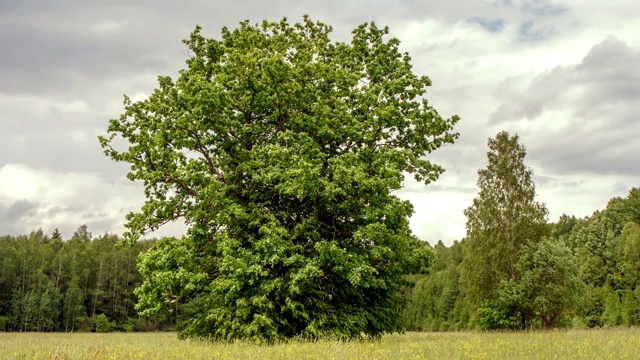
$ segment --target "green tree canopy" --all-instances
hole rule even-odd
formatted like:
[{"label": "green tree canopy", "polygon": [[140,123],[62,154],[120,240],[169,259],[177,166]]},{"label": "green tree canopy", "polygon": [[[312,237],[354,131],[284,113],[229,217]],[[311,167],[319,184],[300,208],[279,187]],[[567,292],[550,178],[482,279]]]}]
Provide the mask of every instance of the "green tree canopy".
[{"label": "green tree canopy", "polygon": [[[184,302],[199,301],[199,309],[182,334],[186,336],[205,336],[217,339],[275,339],[294,336],[314,338],[325,335],[349,338],[364,334],[372,336],[398,329],[405,274],[425,270],[429,264],[430,248],[412,235],[407,222],[413,211],[411,204],[393,195],[408,173],[426,184],[437,179],[444,169],[424,159],[426,155],[459,136],[452,129],[458,118],[443,119],[424,97],[430,79],[413,74],[409,54],[399,52],[399,39],[387,38],[388,30],[371,23],[356,27],[350,43],[333,43],[329,37],[331,27],[306,19],[292,26],[285,20],[252,25],[247,20],[234,30],[223,28],[221,40],[205,38],[198,27],[185,42],[191,55],[176,81],[160,76],[158,87],[149,98],[135,103],[125,97],[124,114],[110,122],[107,135],[99,138],[109,158],[131,164],[129,179],[144,182],[146,201],[141,210],[128,216],[129,237],[135,238],[168,222],[183,218],[190,228],[179,251],[170,251],[170,242],[162,244],[168,255],[180,254],[180,259],[169,261],[157,251],[145,260],[144,270],[153,269],[154,258],[161,262],[160,271],[187,258],[192,260],[188,272],[208,280]],[[172,279],[163,290],[144,285],[138,291],[171,295]],[[123,150],[117,149],[122,140],[129,145]],[[145,302],[150,309],[163,307]],[[143,296],[150,303],[158,297]],[[160,280],[153,286],[164,287]]]},{"label": "green tree canopy", "polygon": [[620,262],[619,267],[628,284],[632,288],[637,288],[640,280],[640,224],[634,222],[630,222],[626,224],[620,237],[620,243],[618,249]]},{"label": "green tree canopy", "polygon": [[547,210],[544,205],[535,201],[535,186],[532,179],[532,170],[523,164],[526,152],[517,135],[512,136],[505,132],[501,132],[488,141],[489,150],[487,167],[478,171],[478,181],[479,193],[473,201],[472,206],[465,210],[467,230],[464,261],[461,266],[461,286],[473,309],[477,308],[482,302],[496,297],[496,290],[502,280],[518,280],[518,272],[516,268],[521,250],[528,243],[540,240],[547,231],[546,220]]},{"label": "green tree canopy", "polygon": [[510,315],[514,317],[513,325],[519,327],[539,327],[550,328],[559,323],[567,324],[571,316],[576,314],[583,302],[585,291],[585,285],[581,280],[574,256],[568,247],[558,240],[547,239],[537,242],[533,242],[525,246],[516,267],[519,276],[518,280],[502,281],[499,292],[499,300],[509,299],[509,303],[501,303],[511,309]]}]

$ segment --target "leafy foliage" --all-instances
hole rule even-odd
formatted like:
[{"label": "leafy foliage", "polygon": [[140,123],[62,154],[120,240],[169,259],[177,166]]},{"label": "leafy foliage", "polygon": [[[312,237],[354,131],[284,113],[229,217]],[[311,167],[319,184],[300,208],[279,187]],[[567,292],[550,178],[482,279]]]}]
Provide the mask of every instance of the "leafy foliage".
[{"label": "leafy foliage", "polygon": [[511,136],[505,132],[499,132],[495,138],[488,141],[489,150],[487,167],[478,171],[478,182],[479,192],[471,207],[464,212],[467,217],[467,230],[464,261],[461,266],[462,288],[472,309],[482,303],[496,298],[496,290],[502,280],[520,280],[516,267],[523,247],[530,243],[539,241],[547,231],[546,222],[547,211],[544,205],[535,201],[535,186],[532,179],[532,170],[523,164],[526,153],[524,146],[520,144],[517,135]]},{"label": "leafy foliage", "polygon": [[[485,311],[492,308],[493,312],[480,312],[480,328],[516,328],[539,327],[550,328],[558,324],[568,324],[574,314],[579,310],[585,294],[585,287],[580,278],[574,257],[566,246],[556,240],[544,240],[526,245],[516,266],[518,276],[517,280],[511,279],[502,281],[498,290],[498,296],[491,306],[485,306]],[[487,314],[491,317],[487,320],[482,320]]]},{"label": "leafy foliage", "polygon": [[[183,302],[198,301],[201,306],[181,335],[231,339],[273,340],[296,336],[315,338],[326,335],[344,338],[375,336],[400,327],[401,290],[408,284],[404,275],[427,270],[432,251],[411,234],[407,220],[413,211],[411,204],[391,194],[401,187],[405,173],[413,174],[417,180],[429,184],[444,170],[423,157],[458,136],[452,130],[458,118],[444,119],[422,98],[431,80],[412,73],[409,55],[400,53],[398,39],[385,39],[389,29],[365,23],[354,30],[351,43],[331,43],[329,26],[306,19],[292,26],[285,21],[252,25],[244,21],[235,31],[223,27],[221,40],[204,38],[198,27],[185,42],[191,55],[176,81],[160,76],[159,86],[149,98],[135,103],[125,98],[125,113],[110,123],[107,135],[99,139],[109,157],[132,164],[129,179],[144,182],[147,200],[140,212],[128,216],[129,237],[136,237],[167,222],[183,218],[189,226],[188,236],[178,242],[165,243],[142,261],[145,282],[138,290],[143,308],[157,311],[167,299],[159,296],[159,288]],[[171,279],[166,278],[168,261],[176,261],[177,269],[183,269],[188,258],[188,268]],[[190,295],[176,293],[177,284],[194,284]],[[124,139],[130,146],[122,151],[115,148],[118,139]]]},{"label": "leafy foliage", "polygon": [[408,303],[403,313],[407,329],[412,330],[441,331],[460,329],[465,328],[468,321],[466,310],[461,300],[459,288],[459,265],[462,261],[462,244],[456,241],[451,247],[446,247],[442,242],[438,242],[434,248],[436,257],[434,261],[431,274],[418,276],[415,280],[416,286],[407,293]]},{"label": "leafy foliage", "polygon": [[113,326],[114,328],[114,323],[111,321],[109,319],[105,314],[99,314],[94,318],[94,322],[95,332],[100,333],[104,333],[112,331]]}]

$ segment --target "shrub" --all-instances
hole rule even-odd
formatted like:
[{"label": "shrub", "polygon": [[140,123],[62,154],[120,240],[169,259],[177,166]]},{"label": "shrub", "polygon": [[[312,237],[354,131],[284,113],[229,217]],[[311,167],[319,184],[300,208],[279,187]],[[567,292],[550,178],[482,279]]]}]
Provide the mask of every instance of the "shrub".
[{"label": "shrub", "polygon": [[94,327],[94,331],[99,333],[103,333],[110,332],[115,327],[115,323],[111,321],[110,320],[107,315],[103,314],[102,314],[95,316],[93,319]]}]

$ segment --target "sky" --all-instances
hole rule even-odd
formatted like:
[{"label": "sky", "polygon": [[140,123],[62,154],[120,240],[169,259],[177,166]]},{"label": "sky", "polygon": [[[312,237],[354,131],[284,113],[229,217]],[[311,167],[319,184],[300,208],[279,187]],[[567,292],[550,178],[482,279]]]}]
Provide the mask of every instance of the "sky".
[{"label": "sky", "polygon": [[[83,223],[96,235],[107,232],[123,233],[126,213],[137,210],[144,201],[143,187],[126,179],[127,165],[115,163],[103,154],[96,137],[106,133],[109,119],[117,118],[123,110],[123,94],[142,100],[157,86],[157,75],[175,76],[185,66],[186,48],[182,41],[199,24],[205,36],[218,38],[223,25],[232,28],[245,19],[256,22],[286,18],[295,23],[305,14],[334,27],[333,40],[349,41],[351,30],[367,20],[390,28],[390,35],[401,40],[401,50],[411,54],[414,72],[429,76],[434,83],[425,96],[444,118],[459,114],[459,140],[431,154],[428,159],[447,169],[438,181],[427,186],[407,179],[397,196],[412,201],[415,211],[410,224],[417,236],[433,244],[441,239],[446,245],[465,236],[465,211],[477,193],[477,171],[486,166],[487,139],[503,130],[518,134],[528,153],[524,163],[532,168],[539,201],[546,203],[551,222],[564,213],[582,217],[604,208],[611,197],[626,196],[630,188],[640,186],[640,124],[637,107],[640,103],[640,6],[636,0],[572,0],[560,1],[530,0],[432,0],[269,1],[77,0],[2,0],[0,10],[0,234],[24,234],[39,228],[50,234],[57,227],[67,239]],[[180,235],[184,229],[180,224],[170,224],[153,235]]]}]

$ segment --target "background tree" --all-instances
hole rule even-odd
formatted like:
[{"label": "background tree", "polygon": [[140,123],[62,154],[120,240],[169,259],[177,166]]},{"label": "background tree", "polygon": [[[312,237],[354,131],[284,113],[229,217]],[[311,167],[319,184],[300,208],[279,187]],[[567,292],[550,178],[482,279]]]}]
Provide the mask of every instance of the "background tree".
[{"label": "background tree", "polygon": [[[167,222],[183,218],[190,227],[184,240],[198,269],[195,274],[206,274],[210,284],[197,296],[202,306],[182,334],[226,339],[243,338],[271,340],[291,336],[315,337],[327,335],[349,338],[364,335],[375,336],[398,328],[406,274],[427,269],[431,251],[410,233],[408,218],[413,212],[411,204],[391,194],[401,187],[405,172],[425,183],[433,182],[444,169],[427,161],[424,156],[458,137],[451,131],[458,118],[444,119],[422,98],[431,80],[411,72],[410,56],[400,52],[398,39],[386,39],[388,29],[365,23],[355,29],[350,43],[332,43],[329,38],[330,27],[305,18],[302,23],[290,25],[285,21],[255,25],[244,22],[235,31],[223,27],[221,40],[204,38],[198,27],[186,41],[191,57],[175,82],[168,77],[159,77],[159,86],[149,98],[135,103],[125,98],[125,113],[110,122],[107,135],[99,139],[109,157],[132,164],[129,179],[143,182],[147,199],[140,212],[128,215],[128,236],[134,238]],[[115,150],[116,138],[130,143],[128,149]]]},{"label": "background tree", "polygon": [[[627,316],[634,313],[629,307],[632,302],[630,292],[634,294],[638,291],[638,281],[634,269],[637,269],[634,252],[637,235],[636,229],[640,222],[640,189],[632,188],[626,198],[615,197],[610,200],[604,210],[596,212],[591,216],[583,220],[570,235],[570,239],[578,256],[581,277],[588,287],[588,299],[590,303],[584,321],[589,326],[616,326],[622,323],[634,325],[638,323],[635,316]],[[623,303],[626,303],[626,310],[622,313]],[[640,309],[636,302],[636,311]]]},{"label": "background tree", "polygon": [[516,267],[523,247],[529,243],[539,241],[547,232],[546,219],[547,211],[545,206],[535,201],[535,186],[532,179],[532,170],[524,165],[526,152],[517,135],[512,136],[505,132],[501,132],[488,141],[489,152],[487,153],[488,163],[487,167],[478,171],[478,181],[479,193],[473,201],[472,206],[465,210],[467,231],[464,258],[461,268],[461,287],[473,313],[483,302],[497,299],[497,290],[501,281],[519,280],[519,275]]},{"label": "background tree", "polygon": [[638,285],[640,281],[640,224],[635,222],[628,222],[625,226],[620,236],[618,250],[619,268],[624,278],[625,283],[632,289],[635,289]]},{"label": "background tree", "polygon": [[522,249],[521,254],[516,266],[517,279],[502,280],[497,292],[497,299],[484,310],[501,312],[505,317],[494,317],[500,321],[508,320],[497,324],[485,324],[485,328],[526,328],[531,327],[549,329],[559,324],[566,326],[570,323],[573,316],[579,312],[584,301],[585,289],[575,262],[575,257],[568,248],[561,241],[554,239],[543,239],[542,241],[529,243]]},{"label": "background tree", "polygon": [[435,258],[430,274],[416,276],[414,288],[408,292],[407,297],[409,302],[403,314],[408,329],[413,330],[436,331],[458,330],[466,328],[468,320],[461,302],[459,287],[459,265],[462,260],[462,244],[456,240],[450,247],[446,247],[440,240],[434,247]]},{"label": "background tree", "polygon": [[82,291],[79,287],[77,277],[74,277],[69,284],[64,296],[62,312],[63,320],[62,326],[65,331],[74,331],[77,327],[82,317],[86,316],[86,311],[84,305],[84,295]]},{"label": "background tree", "polygon": [[[135,257],[140,253],[148,249],[156,240],[141,241],[130,247],[114,247],[121,239],[109,233],[92,240],[86,226],[81,226],[72,239],[64,240],[60,237],[48,237],[40,230],[21,236],[8,236],[0,238],[0,305],[0,330],[17,331],[90,331],[96,329],[95,323],[100,315],[114,324],[113,330],[124,331],[161,329],[175,327],[175,322],[169,322],[169,317],[139,318],[134,308],[136,298],[132,290],[142,282],[136,267]],[[94,308],[96,315],[91,316]]]}]

